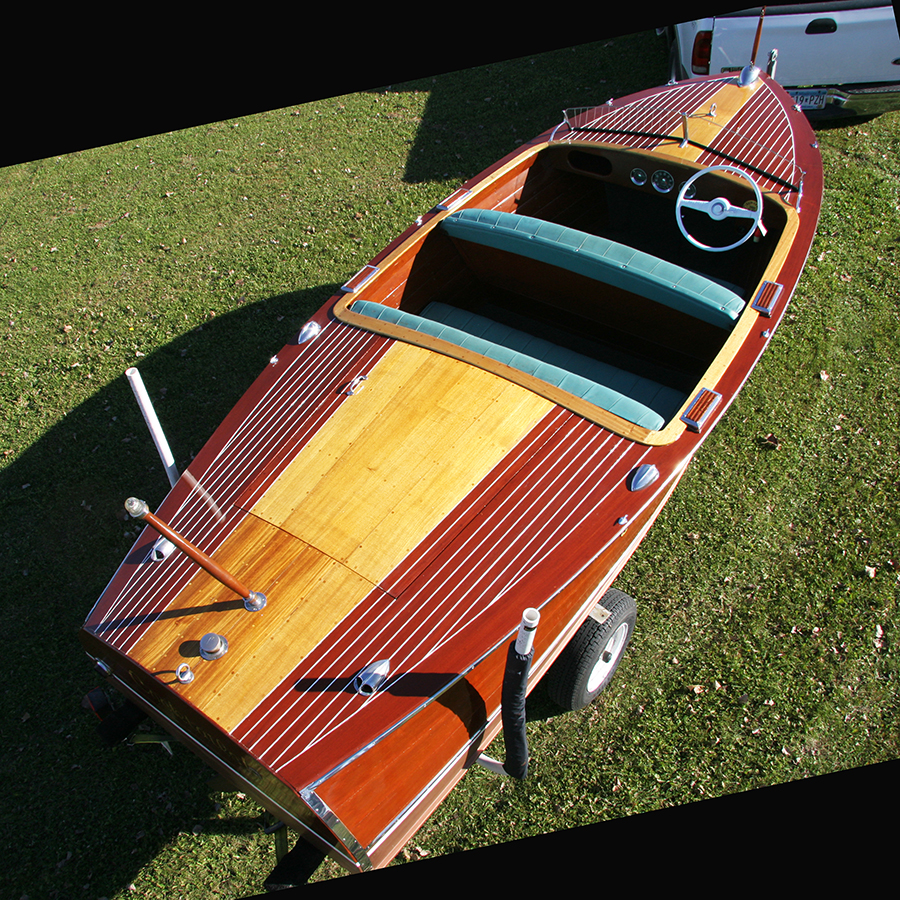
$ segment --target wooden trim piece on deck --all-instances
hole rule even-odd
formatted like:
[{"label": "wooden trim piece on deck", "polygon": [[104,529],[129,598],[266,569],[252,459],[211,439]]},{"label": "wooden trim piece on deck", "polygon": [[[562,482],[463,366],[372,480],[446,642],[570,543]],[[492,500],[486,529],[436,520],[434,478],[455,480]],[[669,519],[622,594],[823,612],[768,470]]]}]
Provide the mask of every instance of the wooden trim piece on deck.
[{"label": "wooden trim piece on deck", "polygon": [[373,331],[457,360],[489,372],[524,388],[597,424],[626,438],[648,444],[659,443],[653,438],[657,434],[628,421],[553,385],[477,353],[436,337],[422,333],[406,327],[355,313],[344,303],[335,307],[334,313],[341,321],[369,331]]},{"label": "wooden trim piece on deck", "polygon": [[[355,395],[343,403],[262,496],[216,552],[218,562],[268,596],[267,606],[260,612],[247,612],[230,591],[201,569],[147,628],[130,656],[226,730],[231,731],[297,667],[307,654],[419,544],[552,408],[547,400],[453,360],[399,342],[371,369]],[[199,657],[199,639],[210,632],[225,636],[229,647],[221,659],[209,660]],[[183,685],[175,678],[175,670],[186,661],[191,665],[195,679]]]},{"label": "wooden trim piece on deck", "polygon": [[[751,98],[762,82],[752,86],[743,88],[732,82],[727,82],[710,98],[688,116],[688,136],[692,142],[683,147],[679,144],[661,146],[656,150],[681,161],[694,162],[706,151],[704,146],[696,146],[694,142],[701,145],[711,145]],[[670,135],[672,141],[680,141],[683,137],[683,126],[680,124]],[[717,109],[714,117],[707,115],[713,104]]]},{"label": "wooden trim piece on deck", "polygon": [[[353,293],[343,298],[333,308],[334,317],[348,324],[445,355],[485,370],[517,384],[625,438],[647,445],[665,445],[675,442],[684,432],[686,427],[680,417],[700,388],[713,389],[724,372],[731,364],[759,317],[759,313],[748,303],[722,347],[681,407],[661,430],[653,431],[643,428],[555,386],[477,353],[436,337],[396,324],[376,319],[354,312],[350,305],[361,295]],[[766,194],[766,202],[778,204],[782,209],[786,220],[776,248],[762,276],[761,281],[777,281],[799,227],[798,213],[774,194]],[[359,293],[364,294],[368,287]]]}]

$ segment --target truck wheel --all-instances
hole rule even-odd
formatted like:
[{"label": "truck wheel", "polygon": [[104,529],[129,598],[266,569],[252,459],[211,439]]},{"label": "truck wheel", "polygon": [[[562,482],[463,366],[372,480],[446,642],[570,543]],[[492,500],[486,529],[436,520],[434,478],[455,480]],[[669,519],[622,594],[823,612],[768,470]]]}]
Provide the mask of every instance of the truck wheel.
[{"label": "truck wheel", "polygon": [[636,603],[630,596],[616,589],[609,589],[557,658],[547,673],[545,681],[550,698],[565,710],[578,710],[592,702],[608,684],[616,670],[632,635],[636,619]]}]

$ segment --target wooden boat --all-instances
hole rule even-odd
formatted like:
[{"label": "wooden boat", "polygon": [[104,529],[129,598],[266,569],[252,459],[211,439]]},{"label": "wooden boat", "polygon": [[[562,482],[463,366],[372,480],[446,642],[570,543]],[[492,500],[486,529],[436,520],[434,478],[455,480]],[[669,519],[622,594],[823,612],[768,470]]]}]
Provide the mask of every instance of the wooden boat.
[{"label": "wooden boat", "polygon": [[174,485],[155,516],[132,498],[128,510],[149,523],[85,621],[80,640],[112,686],[300,836],[353,872],[386,865],[474,762],[513,772],[481,755],[503,724],[503,677],[521,621],[537,628],[521,648],[529,691],[546,673],[560,702],[576,708],[596,696],[620,658],[634,622],[631,601],[610,587],[674,490],[688,463],[748,377],[785,312],[813,240],[822,192],[821,162],[811,127],[778,84],[752,66],[742,73],[704,77],[637,93],[592,109],[567,111],[563,122],[515,151],[451,194],[357,273],[275,357]]}]

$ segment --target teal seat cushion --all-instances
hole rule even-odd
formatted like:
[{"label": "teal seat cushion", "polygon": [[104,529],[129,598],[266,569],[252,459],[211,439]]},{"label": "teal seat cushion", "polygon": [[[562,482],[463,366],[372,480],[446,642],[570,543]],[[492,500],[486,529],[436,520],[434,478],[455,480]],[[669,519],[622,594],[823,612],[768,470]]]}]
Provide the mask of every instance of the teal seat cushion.
[{"label": "teal seat cushion", "polygon": [[516,214],[482,209],[463,209],[448,215],[439,226],[450,236],[553,265],[647,298],[719,327],[729,330],[744,308],[744,301],[734,291],[700,274],[605,238],[562,226],[558,224]]},{"label": "teal seat cushion", "polygon": [[441,303],[431,303],[418,315],[369,301],[357,300],[352,304],[352,311],[438,338],[511,367],[548,383],[639,426],[658,431],[675,413],[686,397],[681,392],[484,317]]}]

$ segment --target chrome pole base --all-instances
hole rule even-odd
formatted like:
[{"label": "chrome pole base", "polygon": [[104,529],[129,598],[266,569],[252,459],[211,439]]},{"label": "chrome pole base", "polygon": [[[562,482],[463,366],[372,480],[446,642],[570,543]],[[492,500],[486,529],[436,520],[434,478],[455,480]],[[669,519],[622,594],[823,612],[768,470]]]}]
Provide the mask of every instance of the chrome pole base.
[{"label": "chrome pole base", "polygon": [[260,611],[266,606],[267,600],[266,595],[260,592],[251,591],[248,596],[244,600],[244,606],[247,611]]}]

